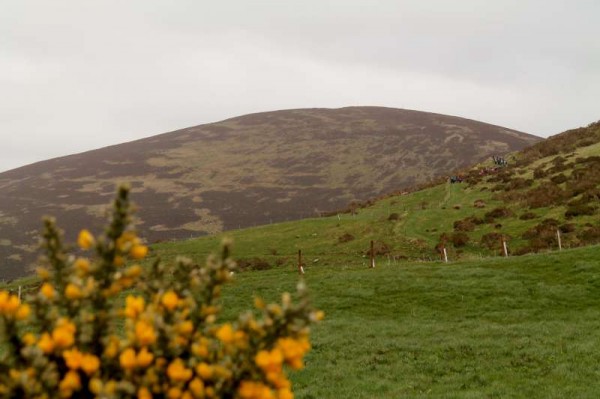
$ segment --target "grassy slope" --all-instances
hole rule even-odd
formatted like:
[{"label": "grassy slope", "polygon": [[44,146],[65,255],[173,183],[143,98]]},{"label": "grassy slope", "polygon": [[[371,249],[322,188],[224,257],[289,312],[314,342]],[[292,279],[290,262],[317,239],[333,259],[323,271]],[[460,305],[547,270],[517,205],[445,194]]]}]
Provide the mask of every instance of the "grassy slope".
[{"label": "grassy slope", "polygon": [[[600,374],[598,344],[600,336],[600,246],[549,254],[470,261],[448,265],[440,263],[404,263],[400,265],[381,264],[375,270],[353,265],[343,268],[313,268],[306,276],[314,301],[327,315],[326,320],[313,331],[314,348],[307,360],[307,369],[294,375],[294,384],[298,398],[379,397],[545,397],[598,397],[600,390],[595,382]],[[225,291],[224,301],[231,314],[250,305],[253,294],[275,300],[280,292],[292,289],[299,276],[292,271],[270,270],[239,274],[234,284]]]}]

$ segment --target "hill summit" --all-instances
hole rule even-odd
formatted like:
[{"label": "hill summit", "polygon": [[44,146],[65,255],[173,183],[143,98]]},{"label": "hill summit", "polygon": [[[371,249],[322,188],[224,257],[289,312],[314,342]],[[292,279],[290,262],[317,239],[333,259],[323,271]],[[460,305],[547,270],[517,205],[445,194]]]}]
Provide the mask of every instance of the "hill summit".
[{"label": "hill summit", "polygon": [[514,130],[462,118],[416,111],[377,107],[348,107],[339,109],[297,109],[253,114],[167,133],[136,141],[36,163],[0,174],[0,256],[3,276],[12,277],[25,274],[24,264],[35,258],[36,240],[42,215],[54,215],[65,229],[72,233],[81,226],[96,227],[100,222],[117,183],[129,182],[140,210],[139,230],[151,241],[197,236],[237,228],[314,216],[320,212],[337,209],[351,202],[406,188],[470,165],[492,155],[520,150],[542,139]]}]

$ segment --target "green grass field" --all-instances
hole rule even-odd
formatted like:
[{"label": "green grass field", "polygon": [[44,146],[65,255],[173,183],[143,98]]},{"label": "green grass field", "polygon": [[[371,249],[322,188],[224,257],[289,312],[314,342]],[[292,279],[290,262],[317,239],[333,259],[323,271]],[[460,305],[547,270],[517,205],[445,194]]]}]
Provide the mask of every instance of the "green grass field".
[{"label": "green grass field", "polygon": [[[308,356],[306,369],[292,375],[297,398],[409,398],[413,397],[464,398],[511,398],[520,397],[553,398],[591,398],[600,396],[600,356],[600,246],[546,254],[446,264],[426,263],[380,264],[373,270],[357,265],[330,267],[311,267],[305,276],[314,303],[326,313],[326,320],[312,331],[313,349]],[[284,268],[264,271],[240,273],[224,293],[226,318],[250,306],[254,294],[275,301],[282,291],[292,291],[299,278],[296,272]]]}]

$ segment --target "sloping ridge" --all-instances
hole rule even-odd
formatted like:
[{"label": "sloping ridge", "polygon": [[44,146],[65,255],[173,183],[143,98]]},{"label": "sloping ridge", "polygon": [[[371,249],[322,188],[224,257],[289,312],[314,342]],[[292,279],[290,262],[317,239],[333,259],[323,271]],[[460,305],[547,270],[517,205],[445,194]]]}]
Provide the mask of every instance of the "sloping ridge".
[{"label": "sloping ridge", "polygon": [[118,182],[130,182],[134,199],[139,206],[139,229],[150,242],[208,234],[230,229],[313,216],[318,212],[336,209],[352,201],[368,198],[411,186],[456,169],[465,167],[493,154],[500,154],[521,149],[542,139],[521,132],[462,118],[416,111],[377,107],[348,107],[339,109],[303,109],[258,113],[180,130],[105,148],[36,163],[0,174],[0,273],[6,278],[24,274],[26,265],[35,258],[37,233],[42,215],[55,215],[71,241],[82,226],[97,228]]}]

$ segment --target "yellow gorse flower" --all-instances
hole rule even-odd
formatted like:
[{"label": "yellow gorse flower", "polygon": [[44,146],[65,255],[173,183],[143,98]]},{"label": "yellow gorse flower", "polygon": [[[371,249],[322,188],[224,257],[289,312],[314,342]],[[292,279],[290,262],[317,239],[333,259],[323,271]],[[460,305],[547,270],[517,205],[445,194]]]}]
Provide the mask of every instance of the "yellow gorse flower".
[{"label": "yellow gorse flower", "polygon": [[7,291],[0,291],[0,314],[9,315],[14,315],[17,311],[19,307],[20,303],[18,297],[14,295],[10,295]]},{"label": "yellow gorse flower", "polygon": [[204,384],[202,380],[197,378],[195,378],[189,383],[188,388],[194,398],[202,398],[204,395]]},{"label": "yellow gorse flower", "polygon": [[175,292],[171,290],[168,290],[162,297],[161,302],[164,307],[170,311],[173,311],[178,306],[179,302],[179,298]]},{"label": "yellow gorse flower", "polygon": [[242,381],[238,390],[238,394],[241,399],[271,399],[275,397],[269,387],[264,384],[260,382],[254,381]]},{"label": "yellow gorse flower", "polygon": [[68,368],[76,370],[80,368],[83,360],[83,354],[77,349],[71,349],[73,350],[68,350],[63,352],[63,357]]},{"label": "yellow gorse flower", "polygon": [[93,235],[91,234],[89,230],[85,229],[82,229],[84,230],[81,230],[78,236],[77,242],[80,248],[86,250],[90,249],[95,243],[95,239]]},{"label": "yellow gorse flower", "polygon": [[[148,249],[133,231],[127,190],[122,188],[114,204],[113,218],[104,235],[95,238],[88,230],[82,230],[76,240],[81,249],[94,249],[89,258],[72,256],[62,245],[62,236],[51,220],[45,220],[45,261],[37,270],[42,284],[38,292],[25,295],[23,304],[16,295],[0,290],[0,346],[3,350],[0,366],[6,373],[0,373],[0,397],[63,398],[120,397],[190,399],[229,397],[242,398],[293,399],[290,382],[286,375],[286,367],[301,368],[303,357],[310,347],[307,337],[309,325],[322,317],[308,303],[303,288],[299,285],[300,301],[294,305],[290,295],[283,295],[280,304],[267,304],[257,299],[257,311],[263,315],[241,314],[236,321],[215,325],[221,306],[217,301],[223,284],[230,280],[234,263],[229,257],[229,247],[224,247],[221,257],[210,257],[202,267],[185,258],[178,258],[175,264],[167,266],[158,261],[147,267],[136,264],[125,266],[126,259],[141,259],[147,256]],[[125,289],[132,289],[123,299],[119,296]]]},{"label": "yellow gorse flower", "polygon": [[149,389],[145,387],[142,387],[138,389],[137,394],[137,399],[152,399],[152,395]]},{"label": "yellow gorse flower", "polygon": [[156,334],[154,328],[151,324],[144,320],[140,320],[135,323],[135,334],[137,341],[141,346],[145,346],[153,344],[156,340]]},{"label": "yellow gorse flower", "polygon": [[76,331],[76,328],[74,324],[68,320],[63,318],[57,322],[57,326],[52,332],[52,340],[57,348],[67,348],[74,344],[74,335]]},{"label": "yellow gorse flower", "polygon": [[289,388],[284,388],[277,391],[277,398],[280,399],[294,399],[294,395],[293,394]]},{"label": "yellow gorse flower", "polygon": [[231,325],[232,324],[227,323],[222,326],[218,329],[216,333],[216,337],[222,342],[226,344],[233,342],[234,338],[235,338],[233,329]]},{"label": "yellow gorse flower", "polygon": [[66,298],[71,300],[75,300],[79,299],[83,297],[83,293],[81,289],[77,286],[74,284],[70,283],[66,286],[65,291],[65,296]]},{"label": "yellow gorse flower", "polygon": [[135,278],[140,276],[142,272],[143,271],[141,266],[137,264],[130,267],[130,268],[126,270],[125,275],[130,278]]},{"label": "yellow gorse flower", "polygon": [[123,351],[119,357],[119,362],[122,368],[127,370],[131,370],[137,366],[137,362],[135,350],[131,348],[128,348],[124,351]]},{"label": "yellow gorse flower", "polygon": [[109,337],[108,342],[108,343],[105,348],[103,354],[106,358],[110,359],[115,358],[119,351],[119,338],[113,335]]},{"label": "yellow gorse flower", "polygon": [[295,369],[299,369],[303,367],[303,357],[306,352],[310,349],[310,344],[307,339],[280,338],[277,342],[277,348],[279,348],[282,353],[286,363]]},{"label": "yellow gorse flower", "polygon": [[23,343],[28,346],[34,345],[35,344],[37,340],[34,334],[32,333],[26,333],[22,338]]},{"label": "yellow gorse flower", "polygon": [[189,320],[185,320],[187,321],[182,322],[177,325],[177,332],[181,334],[186,336],[190,335],[193,331],[194,330],[194,326],[192,322]]},{"label": "yellow gorse flower", "polygon": [[81,389],[81,380],[78,373],[75,371],[71,370],[66,373],[64,377],[61,381],[59,387],[60,391],[63,396],[71,396],[72,392]]},{"label": "yellow gorse flower", "polygon": [[116,245],[120,252],[127,252],[133,244],[139,244],[140,241],[136,234],[132,231],[127,231],[122,233],[120,237],[116,241]]},{"label": "yellow gorse flower", "polygon": [[50,284],[49,283],[45,283],[41,286],[40,291],[44,297],[48,298],[46,299],[51,299],[54,297],[55,293],[54,287]]},{"label": "yellow gorse flower", "polygon": [[132,295],[126,296],[126,305],[124,313],[125,313],[126,317],[134,319],[138,317],[144,310],[145,306],[145,301],[143,297],[136,297]]},{"label": "yellow gorse flower", "polygon": [[55,345],[49,333],[45,332],[46,333],[43,333],[39,340],[37,346],[41,349],[44,354],[48,354],[52,352],[54,349]]},{"label": "yellow gorse flower", "polygon": [[202,379],[206,381],[211,379],[213,375],[213,368],[209,365],[206,363],[202,362],[196,366],[196,372]]},{"label": "yellow gorse flower", "polygon": [[15,317],[18,320],[23,320],[29,317],[31,310],[30,306],[27,304],[24,304],[20,305],[16,312]]},{"label": "yellow gorse flower", "polygon": [[129,253],[130,257],[137,260],[142,259],[147,255],[148,251],[148,247],[143,245],[137,244],[138,245],[133,245]]},{"label": "yellow gorse flower", "polygon": [[152,362],[154,358],[154,355],[150,352],[148,351],[147,347],[143,347],[137,355],[136,358],[136,363],[137,367],[139,367],[144,368],[149,366]]},{"label": "yellow gorse flower", "polygon": [[180,388],[176,387],[172,387],[168,389],[167,394],[167,398],[170,399],[180,399],[182,395],[182,392]]},{"label": "yellow gorse flower", "polygon": [[178,358],[171,363],[169,365],[167,369],[167,374],[169,378],[173,381],[178,382],[185,382],[189,380],[193,376],[192,370],[185,367],[182,360]]},{"label": "yellow gorse flower", "polygon": [[81,363],[81,368],[88,376],[94,374],[100,367],[100,361],[98,357],[92,354],[84,354]]}]

